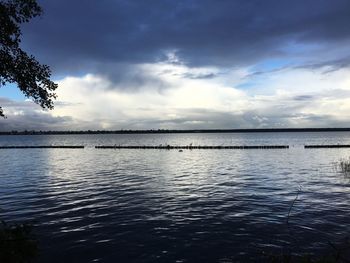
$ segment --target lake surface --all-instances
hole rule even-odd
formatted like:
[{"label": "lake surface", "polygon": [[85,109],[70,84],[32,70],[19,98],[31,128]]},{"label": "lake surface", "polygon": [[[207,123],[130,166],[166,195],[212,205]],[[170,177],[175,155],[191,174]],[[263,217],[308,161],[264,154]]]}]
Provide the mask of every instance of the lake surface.
[{"label": "lake surface", "polygon": [[[325,254],[332,250],[328,241],[336,244],[350,235],[350,178],[334,168],[341,158],[350,158],[350,149],[304,149],[303,144],[350,144],[350,132],[284,133],[185,134],[68,135],[0,136],[0,146],[19,145],[85,145],[86,149],[0,149],[0,218],[12,221],[35,221],[34,231],[39,241],[40,253],[38,262],[229,262],[268,261],[264,253],[277,255],[282,252]],[[208,150],[179,150],[94,149],[94,145],[188,145],[197,145],[290,145],[290,149]],[[292,202],[299,195],[292,208]],[[287,219],[290,208],[289,223]]]}]

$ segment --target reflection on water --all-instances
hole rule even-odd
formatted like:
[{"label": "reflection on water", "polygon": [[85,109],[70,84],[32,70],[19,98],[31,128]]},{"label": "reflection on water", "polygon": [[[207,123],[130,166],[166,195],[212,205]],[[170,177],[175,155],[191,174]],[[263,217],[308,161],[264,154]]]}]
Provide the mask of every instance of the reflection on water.
[{"label": "reflection on water", "polygon": [[[346,149],[318,149],[306,150],[301,147],[304,143],[319,143],[350,142],[350,133],[319,133],[295,134],[280,133],[276,134],[203,134],[157,135],[57,136],[0,137],[0,145],[23,144],[23,139],[28,144],[82,144],[90,146],[101,144],[142,144],[157,145],[161,143],[178,144],[200,144],[217,145],[221,143],[233,145],[282,144],[296,145],[290,149],[266,150],[186,150],[182,152],[162,150],[96,150],[92,148],[81,150],[57,149],[0,150],[0,206],[3,210],[1,216],[9,220],[35,220],[41,251],[40,262],[82,261],[139,262],[166,261],[170,262],[247,260],[261,256],[263,251],[274,253],[289,249],[302,253],[309,252],[321,253],[329,248],[328,241],[336,242],[347,236],[350,229],[350,205],[348,201],[350,196],[350,179],[336,172],[333,163],[341,158],[350,155]],[[290,206],[300,187],[301,189],[297,200],[292,208],[288,225],[286,221]]]},{"label": "reflection on water", "polygon": [[89,148],[98,145],[189,145],[238,145],[287,145],[299,147],[306,144],[350,144],[350,132],[295,132],[269,133],[208,133],[172,134],[107,134],[103,135],[99,134],[73,135],[54,135],[0,136],[0,146],[29,145],[83,145]]}]

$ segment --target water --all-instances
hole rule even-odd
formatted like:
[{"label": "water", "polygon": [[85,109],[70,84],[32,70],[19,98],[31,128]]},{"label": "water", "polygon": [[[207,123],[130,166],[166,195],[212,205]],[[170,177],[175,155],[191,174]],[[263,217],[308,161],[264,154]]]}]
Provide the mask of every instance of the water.
[{"label": "water", "polygon": [[[35,232],[39,241],[40,253],[39,262],[199,262],[262,261],[267,260],[263,253],[278,254],[282,252],[324,254],[331,250],[329,242],[337,243],[350,235],[350,178],[335,170],[335,163],[350,156],[349,149],[304,149],[303,144],[350,144],[350,132],[330,132],[326,133],[260,133],[238,134],[176,134],[24,136],[0,136],[0,145],[85,145],[86,149],[0,149],[0,214],[2,219],[14,221],[35,221]],[[94,149],[94,145],[187,145],[191,143],[195,145],[290,145],[291,149],[247,150],[162,150]],[[291,210],[288,224],[286,223],[289,210],[298,193],[298,198]]]}]

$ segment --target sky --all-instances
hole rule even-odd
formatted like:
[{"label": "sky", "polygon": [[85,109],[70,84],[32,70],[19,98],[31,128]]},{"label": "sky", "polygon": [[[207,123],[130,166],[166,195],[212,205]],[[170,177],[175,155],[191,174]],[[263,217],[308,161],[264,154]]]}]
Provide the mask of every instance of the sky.
[{"label": "sky", "polygon": [[45,1],[38,1],[44,11],[43,15],[22,26],[22,48],[43,63],[49,65],[53,73],[52,78],[58,85],[55,109],[51,111],[43,110],[19,92],[14,83],[0,88],[0,103],[8,119],[0,119],[0,130],[26,130],[174,129],[294,128],[321,127],[350,127],[350,1],[344,0],[175,0],[55,0]]}]

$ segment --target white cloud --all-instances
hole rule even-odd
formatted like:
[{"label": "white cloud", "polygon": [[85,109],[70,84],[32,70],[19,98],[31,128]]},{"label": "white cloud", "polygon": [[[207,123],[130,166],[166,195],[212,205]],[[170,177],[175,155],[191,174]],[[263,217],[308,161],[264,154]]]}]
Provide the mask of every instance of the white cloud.
[{"label": "white cloud", "polygon": [[[188,68],[182,64],[167,63],[137,65],[139,71],[146,76],[157,79],[169,85],[165,89],[149,86],[148,82],[131,92],[116,86],[126,84],[110,82],[105,76],[88,74],[81,77],[67,77],[59,81],[58,100],[54,111],[48,112],[41,111],[39,107],[30,102],[15,103],[11,102],[1,104],[7,112],[9,119],[13,124],[10,128],[16,128],[15,121],[31,116],[28,120],[38,122],[37,127],[42,127],[46,129],[139,129],[163,128],[176,129],[199,128],[241,128],[282,127],[347,127],[350,116],[350,70],[345,68],[324,74],[322,70],[295,69],[286,69],[254,77],[249,77],[249,69],[232,69],[225,72],[217,68]],[[254,82],[253,88],[238,88],[241,84],[249,81]],[[35,126],[23,121],[16,126],[27,128],[23,125]],[[41,117],[46,122],[39,122]]]},{"label": "white cloud", "polygon": [[[146,73],[152,75],[152,77],[157,77],[170,84],[170,88],[162,90],[149,88],[141,88],[134,92],[125,92],[117,87],[113,87],[111,82],[107,79],[101,76],[91,75],[87,75],[83,77],[69,77],[65,78],[59,82],[58,96],[60,101],[53,112],[55,116],[71,116],[75,119],[79,120],[90,121],[94,127],[109,128],[124,128],[130,123],[134,123],[141,120],[155,122],[159,119],[159,122],[175,120],[179,118],[186,118],[186,110],[190,111],[196,109],[228,113],[242,113],[248,104],[248,99],[244,92],[234,88],[225,86],[219,85],[214,81],[200,78],[196,79],[187,78],[182,74],[189,73],[188,69],[181,65],[165,64],[159,64],[151,65],[141,65]],[[196,69],[189,72],[192,74],[202,74],[210,69]],[[201,123],[204,121],[194,120],[188,120],[192,123]],[[146,128],[159,128],[157,127],[143,127]]]},{"label": "white cloud", "polygon": [[[79,120],[90,121],[94,127],[115,129],[132,127],[145,128],[185,128],[180,125],[190,124],[200,128],[215,127],[215,123],[223,125],[222,120],[214,120],[212,113],[224,115],[228,118],[226,128],[241,128],[242,123],[249,126],[246,122],[237,121],[236,117],[252,119],[252,124],[266,127],[291,126],[327,126],[330,118],[341,125],[346,125],[345,121],[349,118],[350,96],[337,96],[337,92],[349,92],[350,75],[348,69],[343,69],[326,74],[319,70],[294,69],[284,70],[265,75],[255,87],[254,92],[233,87],[247,80],[243,77],[249,74],[247,69],[231,70],[222,75],[219,69],[211,68],[198,68],[192,69],[180,64],[173,64],[159,63],[153,64],[138,65],[148,75],[153,78],[158,78],[169,84],[169,88],[162,90],[142,87],[133,93],[124,92],[106,79],[100,76],[89,75],[79,78],[66,78],[59,82],[60,87],[58,94],[61,101],[70,102],[65,106],[58,106],[54,113],[57,116],[67,115]],[[189,74],[201,77],[209,72],[216,75],[212,78],[188,78]],[[230,115],[234,119],[237,123],[230,121]]]}]

